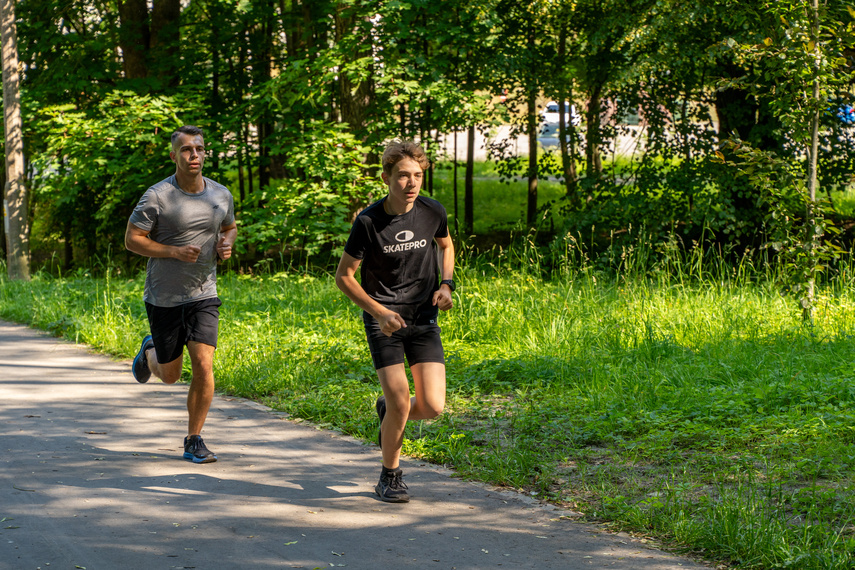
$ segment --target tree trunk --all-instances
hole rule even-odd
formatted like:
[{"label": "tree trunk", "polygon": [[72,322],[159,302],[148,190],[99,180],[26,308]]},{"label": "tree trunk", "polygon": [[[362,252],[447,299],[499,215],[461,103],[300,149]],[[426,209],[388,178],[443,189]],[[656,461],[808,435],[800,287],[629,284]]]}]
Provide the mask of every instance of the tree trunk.
[{"label": "tree trunk", "polygon": [[[566,105],[568,94],[565,90],[565,65],[567,25],[562,23],[559,33],[558,55],[559,69],[558,103],[559,107],[559,143],[566,196],[574,207],[577,206],[575,153],[575,128],[572,114],[569,129],[569,135],[566,115],[569,110]],[[570,106],[572,110],[572,88],[569,92]],[[568,137],[572,138],[568,149]]]},{"label": "tree trunk", "polygon": [[474,157],[475,135],[475,124],[469,126],[467,140],[467,160],[465,173],[464,192],[464,230],[468,236],[474,232],[474,216],[473,212],[474,206],[473,190],[474,182]]},{"label": "tree trunk", "polygon": [[808,178],[809,201],[807,216],[807,225],[810,231],[808,249],[811,266],[805,301],[803,305],[803,319],[812,323],[814,315],[815,285],[815,277],[817,270],[817,249],[819,237],[817,229],[816,197],[818,182],[818,159],[820,108],[821,96],[819,79],[821,54],[818,40],[819,28],[818,0],[812,0],[812,33],[816,58],[814,66],[813,99],[816,104],[816,108],[811,119],[811,137],[809,153]]},{"label": "tree trunk", "polygon": [[[365,139],[365,112],[372,103],[374,91],[371,79],[365,79],[355,83],[347,73],[341,72],[338,84],[339,89],[338,98],[342,121],[348,124],[354,133],[363,140]],[[362,38],[359,50],[352,54],[350,61],[354,61],[370,56],[373,45],[370,35],[359,29],[361,25],[369,29],[373,24],[360,14],[348,13],[346,9],[338,7],[335,12],[335,39],[337,44],[347,36],[353,34],[361,34]]]},{"label": "tree trunk", "polygon": [[[433,139],[431,135],[431,126],[430,122],[431,114],[430,98],[425,102],[425,109],[422,115],[422,138],[421,143],[427,152],[429,159],[433,154]],[[427,189],[430,196],[434,195],[433,160],[431,159],[431,166],[426,174]]]},{"label": "tree trunk", "polygon": [[[0,259],[6,259],[7,255],[6,239],[4,233],[4,239],[0,239]],[[6,169],[0,169],[0,188],[3,188],[4,196],[5,198],[5,191],[7,179],[6,176]]]},{"label": "tree trunk", "polygon": [[166,85],[174,86],[178,85],[177,63],[180,59],[180,31],[179,26],[181,9],[180,0],[154,0],[151,13],[150,38],[149,46],[150,52],[149,60],[157,65],[156,72],[159,79]]},{"label": "tree trunk", "polygon": [[586,173],[588,177],[594,177],[598,178],[602,170],[602,165],[599,148],[600,144],[600,128],[601,102],[602,84],[597,84],[593,88],[590,94],[587,112],[587,120],[586,169]]},{"label": "tree trunk", "polygon": [[[211,53],[212,68],[211,73],[211,95],[210,108],[215,116],[221,114],[224,108],[220,87],[220,80],[222,63],[220,53],[220,44],[217,40],[217,33],[222,12],[219,5],[215,4],[210,7],[211,12],[212,26],[211,24],[212,39],[210,47]],[[215,172],[219,170],[220,163],[219,158],[219,152],[213,156],[212,166]]]},{"label": "tree trunk", "polygon": [[536,97],[537,93],[534,88],[530,88],[528,94],[527,108],[528,118],[528,139],[529,155],[528,178],[527,207],[526,223],[529,227],[533,227],[536,219],[537,205],[538,169],[537,131],[538,121],[536,103]]},{"label": "tree trunk", "polygon": [[19,85],[17,37],[14,8],[15,0],[0,0],[0,38],[2,38],[2,66],[5,137],[6,179],[4,203],[6,244],[7,244],[7,270],[9,278],[15,280],[29,280],[29,235],[27,194],[24,177],[23,139]]},{"label": "tree trunk", "polygon": [[456,126],[453,131],[454,141],[453,176],[453,181],[454,225],[454,231],[458,231],[458,222],[459,218],[458,211],[458,148],[457,139],[458,132]]},{"label": "tree trunk", "polygon": [[65,224],[63,243],[64,241],[63,256],[63,272],[70,272],[73,265],[73,233],[70,222]]},{"label": "tree trunk", "polygon": [[[256,85],[263,85],[270,81],[272,74],[272,38],[274,11],[271,1],[267,0],[266,4],[267,10],[265,16],[265,20],[260,27],[261,35],[258,41],[261,47],[255,55],[254,67],[257,66]],[[270,142],[269,139],[273,132],[273,125],[266,109],[261,115],[256,125],[258,141],[258,170],[259,190],[263,190],[269,186],[271,177]]]},{"label": "tree trunk", "polygon": [[146,0],[119,0],[118,10],[120,25],[119,43],[122,50],[124,76],[128,79],[139,79],[148,77],[148,70],[146,58],[150,42],[150,31],[148,23],[148,13]]},{"label": "tree trunk", "polygon": [[[239,180],[239,192],[242,205],[247,194],[252,192],[252,178],[250,162],[251,158],[248,151],[249,145],[246,122],[241,121],[238,128],[237,139],[238,174]],[[246,42],[242,42],[239,49],[238,62],[238,69],[245,70],[246,60]],[[243,100],[244,93],[241,81],[236,81],[237,100]],[[230,60],[229,68],[230,74],[235,75],[235,69],[233,64]],[[248,174],[244,177],[244,157],[246,158]],[[246,189],[247,181],[249,186],[248,193]]]},{"label": "tree trunk", "polygon": [[239,196],[242,205],[244,203],[246,195],[245,189],[243,155],[243,151],[242,147],[237,149],[238,174],[238,178]]}]

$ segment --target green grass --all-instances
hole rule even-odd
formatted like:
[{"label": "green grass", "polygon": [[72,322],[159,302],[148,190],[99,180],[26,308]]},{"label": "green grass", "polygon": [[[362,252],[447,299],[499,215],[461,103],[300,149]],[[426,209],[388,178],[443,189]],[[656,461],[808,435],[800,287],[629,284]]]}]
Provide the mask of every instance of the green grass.
[{"label": "green grass", "polygon": [[[534,252],[512,252],[490,259],[463,256],[455,309],[441,317],[448,364],[449,395],[446,413],[435,420],[408,425],[404,452],[455,468],[461,475],[513,488],[583,513],[587,519],[653,537],[668,547],[741,568],[851,568],[855,562],[855,478],[855,372],[855,301],[848,270],[821,291],[814,326],[805,327],[794,301],[782,297],[757,271],[703,269],[702,259],[655,273],[600,274],[580,264],[552,280],[540,279]],[[331,276],[281,272],[251,277],[229,273],[221,277],[222,323],[215,366],[219,391],[255,399],[291,414],[372,442],[377,435],[373,403],[380,391],[365,343],[357,309],[337,290]],[[30,284],[0,280],[0,314],[129,359],[146,329],[141,276],[124,276],[114,269],[105,278],[36,276]]]},{"label": "green grass", "polygon": [[[499,233],[506,234],[526,220],[527,202],[527,179],[522,179],[507,183],[500,181],[495,162],[475,162],[473,189],[474,234],[482,236]],[[454,216],[454,195],[453,186],[454,174],[450,164],[443,163],[434,171],[434,192],[433,197],[441,202],[447,210],[452,225]],[[539,180],[538,189],[538,206],[542,207],[549,202],[555,203],[566,193],[563,185],[555,181]],[[457,198],[458,222],[463,223],[464,209],[465,163],[461,162],[458,167],[458,194]],[[558,207],[549,208],[558,223],[562,219]]]},{"label": "green grass", "polygon": [[843,219],[851,219],[855,218],[855,184],[851,184],[844,189],[833,191],[831,196],[835,206],[835,209]]}]

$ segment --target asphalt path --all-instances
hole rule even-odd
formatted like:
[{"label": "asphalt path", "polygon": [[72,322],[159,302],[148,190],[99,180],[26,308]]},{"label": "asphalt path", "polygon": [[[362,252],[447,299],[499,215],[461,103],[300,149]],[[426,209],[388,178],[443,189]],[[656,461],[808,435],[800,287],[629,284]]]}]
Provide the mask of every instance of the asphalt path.
[{"label": "asphalt path", "polygon": [[247,400],[217,395],[202,436],[220,461],[200,466],[182,459],[182,440],[186,431],[185,384],[169,386],[154,380],[140,386],[130,374],[130,361],[117,361],[19,325],[0,323],[0,568],[58,570],[225,568],[471,569],[492,568],[582,569],[595,568],[659,570],[705,568],[701,564],[654,549],[644,541],[576,521],[572,514],[520,494],[455,478],[450,470],[405,457],[401,464],[413,498],[409,504],[386,504],[372,493],[381,466],[378,447],[298,421]]}]

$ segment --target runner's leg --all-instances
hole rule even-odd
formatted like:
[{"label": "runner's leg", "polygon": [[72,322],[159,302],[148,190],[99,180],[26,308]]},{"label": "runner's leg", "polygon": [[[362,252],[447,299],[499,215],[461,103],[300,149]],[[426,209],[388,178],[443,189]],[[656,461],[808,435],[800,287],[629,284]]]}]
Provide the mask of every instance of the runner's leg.
[{"label": "runner's leg", "polygon": [[386,400],[386,413],[382,426],[382,443],[383,465],[388,468],[393,469],[398,467],[401,451],[404,429],[407,421],[434,418],[442,412],[445,403],[446,387],[445,365],[443,363],[425,362],[411,366],[415,389],[415,396],[410,397],[409,387],[404,364],[386,367],[377,370]]},{"label": "runner's leg", "polygon": [[409,386],[404,364],[402,363],[378,369],[377,372],[386,401],[386,413],[381,428],[383,465],[390,469],[398,468],[404,430],[410,411],[410,397]]},{"label": "runner's leg", "polygon": [[188,435],[200,435],[213,398],[215,387],[213,368],[213,358],[216,347],[196,341],[189,341],[187,346],[191,361],[192,371],[192,377],[187,400],[187,407],[189,415]]},{"label": "runner's leg", "polygon": [[415,395],[412,399],[408,420],[417,420],[430,419],[439,415],[444,409],[446,394],[446,372],[444,363],[430,362],[416,363],[410,367],[413,378]]}]

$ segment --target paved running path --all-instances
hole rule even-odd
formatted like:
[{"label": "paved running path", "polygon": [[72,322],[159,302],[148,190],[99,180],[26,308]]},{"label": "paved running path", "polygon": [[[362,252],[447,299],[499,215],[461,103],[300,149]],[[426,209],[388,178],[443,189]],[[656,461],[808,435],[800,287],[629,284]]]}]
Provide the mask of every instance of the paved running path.
[{"label": "paved running path", "polygon": [[474,569],[488,568],[575,569],[601,568],[653,570],[703,568],[700,564],[652,549],[625,535],[609,535],[592,526],[561,518],[562,512],[516,494],[453,478],[448,470],[406,458],[402,465],[414,499],[408,504],[383,504],[372,493],[381,462],[378,448],[339,434],[292,421],[260,405],[239,398],[216,397],[203,436],[221,460],[200,466],[182,459],[186,385],[137,384],[130,374],[130,361],[115,361],[21,326],[0,322],[0,568],[58,570],[223,568]]}]

